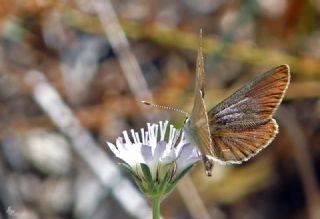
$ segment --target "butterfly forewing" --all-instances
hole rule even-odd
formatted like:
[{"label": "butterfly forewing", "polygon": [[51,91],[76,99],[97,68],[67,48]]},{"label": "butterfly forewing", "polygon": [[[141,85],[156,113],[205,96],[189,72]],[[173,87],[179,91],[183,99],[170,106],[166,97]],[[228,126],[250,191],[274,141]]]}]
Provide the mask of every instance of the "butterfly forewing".
[{"label": "butterfly forewing", "polygon": [[208,120],[201,91],[199,91],[195,98],[196,98],[193,109],[192,113],[189,119],[189,127],[188,127],[190,134],[192,137],[194,142],[198,147],[202,154],[202,155],[211,154],[213,153],[212,148],[212,141],[210,136],[210,132],[208,124]]},{"label": "butterfly forewing", "polygon": [[[204,95],[204,82],[205,78],[204,67],[203,53],[202,48],[202,43],[201,45],[202,40],[202,36],[200,34],[200,44],[198,49],[198,53],[196,67],[196,77],[195,94],[195,102],[197,99],[198,101],[197,96],[199,93],[200,90],[201,92],[200,99],[203,99]],[[193,107],[193,111],[195,111],[194,109]]]},{"label": "butterfly forewing", "polygon": [[254,80],[248,83],[208,112],[210,134],[212,141],[213,152],[212,156],[223,162],[230,163],[239,163],[250,158],[271,142],[277,132],[277,123],[271,118],[274,112],[281,101],[288,86],[290,78],[289,69],[287,65],[281,65],[261,75]]},{"label": "butterfly forewing", "polygon": [[204,97],[204,65],[203,58],[202,47],[200,44],[198,51],[196,74],[195,98],[193,109],[191,115],[189,119],[189,125],[187,128],[191,135],[194,142],[198,147],[203,155],[212,153],[211,148],[211,144],[212,146],[211,140],[208,122],[208,119],[206,110],[203,97]]},{"label": "butterfly forewing", "polygon": [[289,83],[290,76],[289,75],[289,67],[286,65],[281,65],[262,74],[252,81],[248,83],[234,93],[229,97],[216,106],[208,112],[209,122],[214,122],[222,124],[228,122],[246,120],[265,119],[270,118],[283,98],[285,90],[286,90]]}]

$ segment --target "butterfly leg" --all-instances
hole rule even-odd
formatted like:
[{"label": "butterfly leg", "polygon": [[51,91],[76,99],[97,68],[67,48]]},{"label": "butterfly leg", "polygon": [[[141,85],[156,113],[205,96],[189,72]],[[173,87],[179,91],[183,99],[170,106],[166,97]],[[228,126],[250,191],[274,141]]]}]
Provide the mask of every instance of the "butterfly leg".
[{"label": "butterfly leg", "polygon": [[214,165],[214,161],[205,155],[203,157],[204,167],[205,165],[205,171],[207,176],[212,176],[212,170]]}]

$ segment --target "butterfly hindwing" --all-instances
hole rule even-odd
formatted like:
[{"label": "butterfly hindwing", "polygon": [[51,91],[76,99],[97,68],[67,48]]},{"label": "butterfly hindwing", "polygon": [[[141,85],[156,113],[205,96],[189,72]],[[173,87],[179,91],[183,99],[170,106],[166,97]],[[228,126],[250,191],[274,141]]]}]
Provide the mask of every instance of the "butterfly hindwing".
[{"label": "butterfly hindwing", "polygon": [[271,118],[274,112],[281,101],[288,86],[290,78],[289,69],[287,65],[281,65],[259,76],[254,80],[248,83],[208,112],[209,124],[213,150],[212,156],[225,163],[240,163],[248,159],[253,156],[270,143],[277,133],[277,123]]},{"label": "butterfly hindwing", "polygon": [[219,129],[212,135],[212,139],[214,147],[214,156],[224,163],[232,163],[236,164],[240,163],[249,159],[258,153],[262,149],[266,147],[274,138],[278,131],[278,127],[276,122],[273,118],[260,124],[253,127],[249,127],[245,129],[240,130],[234,129]]}]

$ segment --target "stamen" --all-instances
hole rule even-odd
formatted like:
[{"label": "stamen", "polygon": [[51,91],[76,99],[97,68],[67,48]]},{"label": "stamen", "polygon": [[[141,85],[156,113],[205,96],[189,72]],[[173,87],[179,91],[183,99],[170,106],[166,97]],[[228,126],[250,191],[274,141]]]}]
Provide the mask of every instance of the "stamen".
[{"label": "stamen", "polygon": [[166,120],[163,124],[161,120],[161,124],[162,124],[160,128],[161,128],[161,140],[164,140],[165,138],[166,131],[167,129],[168,121]]},{"label": "stamen", "polygon": [[134,132],[134,129],[131,129],[131,133],[134,143],[138,143]]},{"label": "stamen", "polygon": [[147,135],[148,137],[147,140],[148,138],[147,142],[149,142],[151,137],[151,124],[149,123],[147,123],[148,131],[147,129],[148,135]]},{"label": "stamen", "polygon": [[141,142],[140,139],[138,132],[135,132],[136,140],[137,138],[137,143],[140,143]]},{"label": "stamen", "polygon": [[161,121],[159,121],[160,133],[160,141],[164,140],[163,127],[163,122]]},{"label": "stamen", "polygon": [[142,143],[145,144],[146,144],[146,140],[144,132],[144,128],[140,128],[142,129],[139,131],[141,131]]},{"label": "stamen", "polygon": [[169,145],[172,145],[176,130],[173,125],[170,125],[170,130],[168,142]]},{"label": "stamen", "polygon": [[145,138],[146,140],[145,144],[149,144],[149,134],[146,130],[145,134]]},{"label": "stamen", "polygon": [[125,144],[132,144],[132,143],[128,135],[127,131],[123,131],[123,135],[125,140]]},{"label": "stamen", "polygon": [[158,130],[159,126],[157,125],[155,125],[154,130],[154,135],[156,142],[158,139]]},{"label": "stamen", "polygon": [[184,140],[184,131],[181,130],[181,133],[180,144],[182,144]]},{"label": "stamen", "polygon": [[176,144],[176,151],[178,155],[181,151],[183,146],[186,146],[183,144],[184,138],[184,133],[180,128],[179,133],[181,136],[180,135],[180,140],[178,144]]},{"label": "stamen", "polygon": [[177,141],[181,141],[182,133],[182,129],[175,129],[176,131],[174,136],[173,139],[172,147],[178,147],[180,143],[180,142]]},{"label": "stamen", "polygon": [[154,150],[157,144],[156,132],[155,131],[157,130],[157,126],[158,125],[154,124],[150,127],[149,131],[150,135],[149,133],[149,142],[150,140],[149,144],[153,146],[152,151],[153,153],[154,151]]}]

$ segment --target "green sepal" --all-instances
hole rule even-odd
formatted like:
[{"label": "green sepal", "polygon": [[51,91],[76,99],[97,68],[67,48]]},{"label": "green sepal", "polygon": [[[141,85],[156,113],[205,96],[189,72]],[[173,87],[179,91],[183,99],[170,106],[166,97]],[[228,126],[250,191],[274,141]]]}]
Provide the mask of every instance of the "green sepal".
[{"label": "green sepal", "polygon": [[152,194],[156,194],[157,190],[153,182],[152,176],[149,168],[146,164],[142,163],[140,163],[140,166],[142,171],[148,187],[149,188],[149,192],[152,192]]},{"label": "green sepal", "polygon": [[149,192],[147,188],[144,188],[146,187],[142,184],[144,183],[137,183],[138,186],[142,193],[143,192],[145,194],[149,194]]},{"label": "green sepal", "polygon": [[130,166],[126,163],[121,163],[120,166],[127,172],[132,175],[137,182],[141,182],[141,179],[131,167],[132,166]]},{"label": "green sepal", "polygon": [[132,175],[133,178],[135,182],[141,191],[142,192],[145,194],[149,193],[148,192],[148,191],[142,180],[131,167],[132,166],[130,166],[126,163],[121,163],[120,166],[127,172]]},{"label": "green sepal", "polygon": [[142,163],[140,163],[140,166],[143,173],[145,179],[148,183],[152,183],[153,179],[152,181],[152,176],[149,168],[146,164]]},{"label": "green sepal", "polygon": [[[168,181],[172,181],[172,179],[176,169],[176,165],[173,161],[173,163],[165,164],[166,165],[161,165],[160,171],[161,170],[159,173],[159,177],[160,181],[164,181],[162,180]],[[165,174],[165,175],[162,174],[166,173]]]},{"label": "green sepal", "polygon": [[166,196],[171,192],[176,185],[177,184],[169,183],[168,183],[167,187],[166,185],[164,192],[162,193]]},{"label": "green sepal", "polygon": [[171,174],[170,173],[169,171],[168,171],[163,179],[161,179],[161,182],[159,186],[158,185],[158,190],[161,195],[165,195],[166,187],[169,185],[167,184],[171,184],[172,183],[168,182],[168,178],[169,179]]}]

